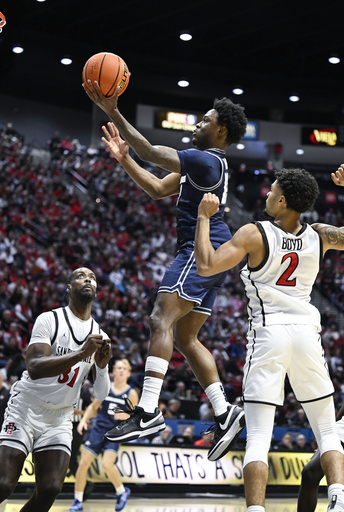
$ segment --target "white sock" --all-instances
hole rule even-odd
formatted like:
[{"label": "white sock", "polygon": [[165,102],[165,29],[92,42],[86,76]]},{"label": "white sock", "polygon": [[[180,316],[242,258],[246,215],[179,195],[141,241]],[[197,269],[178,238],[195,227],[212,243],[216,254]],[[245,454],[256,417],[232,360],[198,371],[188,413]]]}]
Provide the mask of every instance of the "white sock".
[{"label": "white sock", "polygon": [[142,394],[138,405],[143,408],[144,411],[148,413],[153,413],[158,406],[158,402],[160,395],[163,382],[163,379],[152,377],[146,376],[144,379]]},{"label": "white sock", "polygon": [[[155,377],[145,376],[143,386],[142,394],[138,405],[143,408],[145,412],[149,413],[153,413],[158,406],[158,402],[160,395],[163,382],[163,379],[157,378]],[[168,368],[168,361],[158,357],[154,356],[148,356],[146,361],[145,368],[146,373],[149,371],[159,373],[165,376]]]},{"label": "white sock", "polygon": [[265,512],[265,507],[263,507],[258,505],[255,505],[247,507],[247,512]]},{"label": "white sock", "polygon": [[125,492],[125,488],[123,484],[122,483],[119,487],[115,487],[116,493],[118,495],[123,494]]},{"label": "white sock", "polygon": [[333,484],[328,487],[328,497],[330,506],[334,501],[335,507],[335,509],[340,511],[344,511],[344,486],[343,484],[335,483],[337,484]]},{"label": "white sock", "polygon": [[229,404],[223,387],[221,382],[217,382],[210,385],[204,390],[211,403],[214,410],[215,416],[219,416],[225,412],[226,412]]},{"label": "white sock", "polygon": [[75,491],[74,494],[74,498],[78,500],[79,502],[83,502],[83,491]]}]

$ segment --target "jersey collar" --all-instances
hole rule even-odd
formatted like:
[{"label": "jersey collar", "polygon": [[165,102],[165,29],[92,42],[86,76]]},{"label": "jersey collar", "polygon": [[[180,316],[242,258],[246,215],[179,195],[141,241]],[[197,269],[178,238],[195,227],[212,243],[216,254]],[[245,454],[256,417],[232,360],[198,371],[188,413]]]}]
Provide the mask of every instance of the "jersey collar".
[{"label": "jersey collar", "polygon": [[206,150],[204,151],[211,151],[216,152],[220,154],[225,155],[225,151],[219,148],[209,148]]}]

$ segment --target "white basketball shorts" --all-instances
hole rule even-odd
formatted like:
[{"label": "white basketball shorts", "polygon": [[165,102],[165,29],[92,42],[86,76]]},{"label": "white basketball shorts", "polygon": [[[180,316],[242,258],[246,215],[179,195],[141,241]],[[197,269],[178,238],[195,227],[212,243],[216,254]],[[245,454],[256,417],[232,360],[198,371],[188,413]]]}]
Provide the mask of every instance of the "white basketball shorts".
[{"label": "white basketball shorts", "polygon": [[338,421],[336,421],[336,426],[337,432],[343,445],[344,445],[344,416]]},{"label": "white basketball shorts", "polygon": [[285,376],[288,375],[291,386],[298,401],[303,402],[318,400],[331,395],[334,391],[333,385],[330,379],[327,364],[324,358],[318,327],[310,325],[296,325],[275,325],[258,328],[248,332],[248,340],[246,360],[244,368],[243,391],[243,401],[256,402],[279,406],[283,404]]},{"label": "white basketball shorts", "polygon": [[27,455],[30,451],[34,453],[39,451],[52,450],[62,450],[71,455],[72,430],[72,422],[73,408],[69,407],[60,409],[53,408],[49,409],[45,407],[33,397],[27,393],[21,391],[17,393],[13,390],[9,399],[0,435],[0,445],[4,445],[21,450]]}]

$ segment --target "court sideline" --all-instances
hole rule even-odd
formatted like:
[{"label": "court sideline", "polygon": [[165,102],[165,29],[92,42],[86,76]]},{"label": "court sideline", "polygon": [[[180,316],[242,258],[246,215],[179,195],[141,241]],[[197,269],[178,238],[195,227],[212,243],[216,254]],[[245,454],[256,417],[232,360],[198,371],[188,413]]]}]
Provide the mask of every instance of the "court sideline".
[{"label": "court sideline", "polygon": [[[157,499],[136,497],[131,498],[123,512],[246,512],[244,498],[233,497],[220,498],[216,496],[212,496],[199,498],[196,497],[184,498]],[[296,497],[290,498],[267,498],[266,503],[266,512],[296,512]],[[84,504],[84,512],[113,512],[114,508],[115,500],[105,500],[89,499]],[[19,512],[25,501],[17,499],[12,499],[0,504],[0,512]],[[73,500],[58,499],[50,510],[53,512],[68,512]],[[327,500],[321,497],[318,502],[316,512],[326,512],[327,508]]]}]

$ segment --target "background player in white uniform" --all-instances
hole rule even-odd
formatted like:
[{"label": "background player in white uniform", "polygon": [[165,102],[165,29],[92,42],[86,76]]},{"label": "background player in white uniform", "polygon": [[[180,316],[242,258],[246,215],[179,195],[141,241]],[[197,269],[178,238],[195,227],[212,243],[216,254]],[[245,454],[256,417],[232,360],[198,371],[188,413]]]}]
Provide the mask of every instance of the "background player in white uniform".
[{"label": "background player in white uniform", "polygon": [[91,429],[90,434],[81,451],[81,456],[78,468],[76,473],[75,490],[74,496],[75,500],[73,504],[70,508],[70,511],[78,512],[83,510],[83,493],[86,485],[87,477],[87,472],[93,461],[103,451],[102,466],[104,471],[116,490],[117,499],[116,500],[115,511],[119,512],[125,507],[130,493],[130,489],[123,486],[120,473],[115,463],[117,458],[117,454],[120,444],[111,442],[104,438],[104,434],[115,425],[119,421],[128,417],[128,414],[115,411],[120,408],[122,411],[126,409],[126,398],[128,398],[134,407],[138,402],[138,395],[135,389],[131,388],[128,382],[131,372],[131,365],[127,359],[117,360],[113,368],[113,381],[108,395],[103,402],[96,399],[88,406],[85,413],[78,426],[78,431],[81,435],[84,430],[88,430],[88,420],[95,418]]},{"label": "background player in white uniform", "polygon": [[86,268],[78,268],[71,275],[68,281],[69,303],[67,307],[43,313],[37,319],[34,325],[26,356],[27,369],[23,374],[21,380],[13,385],[0,436],[0,502],[4,501],[13,491],[18,481],[27,455],[32,452],[36,479],[35,492],[21,510],[28,512],[44,512],[49,510],[62,487],[69,463],[71,450],[73,410],[78,401],[81,387],[93,366],[95,370],[94,395],[102,401],[109,393],[110,383],[107,366],[111,355],[111,350],[108,337],[90,315],[97,288],[96,278],[93,272]]},{"label": "background player in white uniform", "polygon": [[[228,184],[228,166],[225,152],[228,146],[240,140],[245,134],[247,122],[243,107],[226,98],[215,99],[213,106],[196,126],[191,139],[195,147],[181,151],[168,147],[151,145],[120,113],[117,107],[119,87],[111,98],[105,98],[96,82],[89,82],[85,90],[92,101],[105,111],[113,122],[104,127],[104,142],[132,179],[154,200],[178,194],[177,209],[177,254],[165,273],[150,317],[150,339],[148,355],[145,366],[145,376],[140,402],[129,419],[122,422],[106,434],[107,438],[116,442],[123,442],[160,431],[165,427],[164,419],[158,408],[158,402],[164,377],[173,351],[173,345],[184,355],[213,406],[215,417],[214,439],[208,454],[208,460],[217,460],[226,453],[245,425],[244,412],[240,407],[228,403],[212,354],[198,339],[198,332],[210,314],[215,300],[218,287],[222,285],[226,276],[225,272],[209,277],[202,277],[197,274],[193,246],[198,206],[205,192],[211,191],[219,197],[221,207],[211,220],[211,239],[215,247],[228,240],[231,236],[228,226],[223,220],[223,214],[226,203]],[[129,145],[142,160],[150,162],[169,172],[162,180],[137,164],[129,155]]]},{"label": "background player in white uniform", "polygon": [[[195,241],[196,266],[201,275],[210,275],[235,266],[248,256],[248,261],[241,274],[246,288],[249,318],[248,347],[244,371],[243,394],[247,431],[247,442],[244,463],[244,480],[247,509],[251,512],[263,512],[265,504],[265,495],[268,476],[268,455],[274,422],[275,408],[283,403],[285,375],[288,376],[297,399],[302,403],[316,438],[321,458],[321,464],[327,479],[331,510],[344,512],[344,455],[335,424],[335,410],[332,396],[333,388],[322,352],[320,336],[320,315],[316,308],[310,304],[310,293],[318,272],[322,256],[329,249],[344,250],[344,229],[323,224],[301,225],[300,214],[311,207],[319,194],[318,186],[313,176],[305,170],[295,169],[284,169],[275,173],[276,180],[272,185],[266,203],[266,211],[275,221],[248,224],[239,229],[232,239],[215,250],[209,240],[209,218],[217,211],[218,200],[213,194],[205,194],[200,206]],[[344,164],[331,177],[336,184],[344,186]]]},{"label": "background player in white uniform", "polygon": [[[298,495],[298,501],[297,512],[314,512],[316,508],[317,504],[319,486],[320,482],[324,476],[324,473],[321,466],[321,459],[319,450],[317,450],[310,461],[305,465],[302,471],[301,482]],[[337,415],[336,428],[343,447],[344,445],[344,405],[343,403]]]}]

